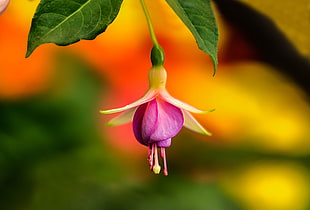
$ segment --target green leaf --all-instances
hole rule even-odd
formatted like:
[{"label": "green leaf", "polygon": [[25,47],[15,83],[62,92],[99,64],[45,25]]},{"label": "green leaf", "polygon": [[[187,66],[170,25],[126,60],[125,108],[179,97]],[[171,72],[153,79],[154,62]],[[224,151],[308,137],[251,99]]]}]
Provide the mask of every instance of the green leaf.
[{"label": "green leaf", "polygon": [[41,0],[41,1],[32,20],[31,28],[28,37],[28,43],[26,57],[29,57],[34,50],[40,45],[46,43],[54,43],[62,46],[71,44],[77,42],[82,39],[91,40],[101,33],[104,32],[108,25],[111,24],[117,15],[121,6],[123,0]]},{"label": "green leaf", "polygon": [[218,63],[217,54],[218,34],[218,30],[215,17],[213,11],[210,0],[166,0],[170,6],[190,30],[195,38],[199,48],[210,56],[213,62],[214,66],[214,75],[216,72],[217,65]]}]

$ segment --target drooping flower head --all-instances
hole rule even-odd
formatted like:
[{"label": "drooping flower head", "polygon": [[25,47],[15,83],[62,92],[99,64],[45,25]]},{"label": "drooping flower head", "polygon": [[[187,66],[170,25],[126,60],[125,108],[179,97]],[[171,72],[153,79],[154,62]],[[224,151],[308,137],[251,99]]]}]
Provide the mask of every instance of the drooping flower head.
[{"label": "drooping flower head", "polygon": [[150,168],[155,174],[159,174],[161,169],[158,159],[158,147],[160,150],[160,155],[163,159],[163,163],[164,167],[163,171],[166,176],[168,174],[165,149],[171,145],[171,139],[176,136],[183,126],[202,134],[210,135],[196,120],[190,113],[205,113],[211,111],[201,111],[179,100],[174,98],[167,92],[166,87],[167,73],[163,66],[164,62],[164,51],[158,43],[154,31],[147,8],[143,0],[140,1],[147,20],[151,38],[153,43],[153,47],[151,53],[151,57],[152,67],[149,72],[149,88],[144,96],[133,103],[120,108],[102,111],[103,114],[110,114],[124,111],[124,112],[111,120],[107,125],[118,125],[132,121],[134,134],[139,143],[148,147],[148,159]]},{"label": "drooping flower head", "polygon": [[143,97],[133,103],[120,108],[102,111],[103,114],[110,114],[125,111],[108,122],[108,125],[113,126],[123,124],[132,121],[134,134],[139,143],[148,147],[148,159],[151,170],[156,174],[160,173],[161,167],[158,160],[158,147],[160,151],[160,155],[163,159],[164,166],[163,171],[166,176],[168,173],[166,159],[165,149],[171,145],[171,139],[176,136],[183,126],[188,128],[196,132],[206,135],[212,135],[204,129],[190,113],[206,113],[211,111],[202,111],[191,106],[179,100],[174,98],[167,92],[166,87],[167,72],[162,65],[158,65],[151,68],[149,72],[149,89]]}]

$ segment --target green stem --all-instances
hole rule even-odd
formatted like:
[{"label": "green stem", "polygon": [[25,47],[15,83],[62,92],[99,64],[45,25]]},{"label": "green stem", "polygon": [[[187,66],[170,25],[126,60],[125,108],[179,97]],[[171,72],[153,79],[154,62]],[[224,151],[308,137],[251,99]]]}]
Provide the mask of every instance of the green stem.
[{"label": "green stem", "polygon": [[151,53],[151,61],[153,66],[162,66],[164,63],[164,58],[165,60],[164,53],[164,52],[162,48],[158,43],[152,24],[149,13],[145,4],[144,0],[140,0],[144,13],[146,17],[147,22],[150,33],[151,39],[153,43],[153,47]]},{"label": "green stem", "polygon": [[156,37],[152,24],[149,13],[145,4],[144,0],[140,0],[140,2],[142,6],[144,13],[146,17],[147,22],[150,33],[151,38],[154,46],[158,47],[159,45],[157,40]]}]

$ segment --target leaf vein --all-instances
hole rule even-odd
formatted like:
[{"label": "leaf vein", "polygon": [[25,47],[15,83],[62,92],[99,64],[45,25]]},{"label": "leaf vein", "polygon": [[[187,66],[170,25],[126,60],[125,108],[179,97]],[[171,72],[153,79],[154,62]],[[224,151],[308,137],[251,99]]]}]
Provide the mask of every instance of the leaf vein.
[{"label": "leaf vein", "polygon": [[[80,12],[81,10],[91,2],[91,0],[89,0],[83,4],[79,4],[82,5],[79,9],[75,11],[71,14],[58,24],[50,30],[50,31],[40,38],[40,40],[44,39],[46,37],[54,31],[69,19]],[[76,3],[78,2],[72,1]]]}]

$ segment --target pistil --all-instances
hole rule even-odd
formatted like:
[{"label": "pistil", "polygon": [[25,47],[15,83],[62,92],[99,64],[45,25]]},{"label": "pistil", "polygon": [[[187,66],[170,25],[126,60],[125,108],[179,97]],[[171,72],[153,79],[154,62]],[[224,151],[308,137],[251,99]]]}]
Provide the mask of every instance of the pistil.
[{"label": "pistil", "polygon": [[157,145],[156,143],[152,144],[154,145],[153,149],[154,149],[153,153],[154,157],[154,162],[153,171],[155,174],[159,174],[160,173],[161,167],[159,164],[158,158]]}]

